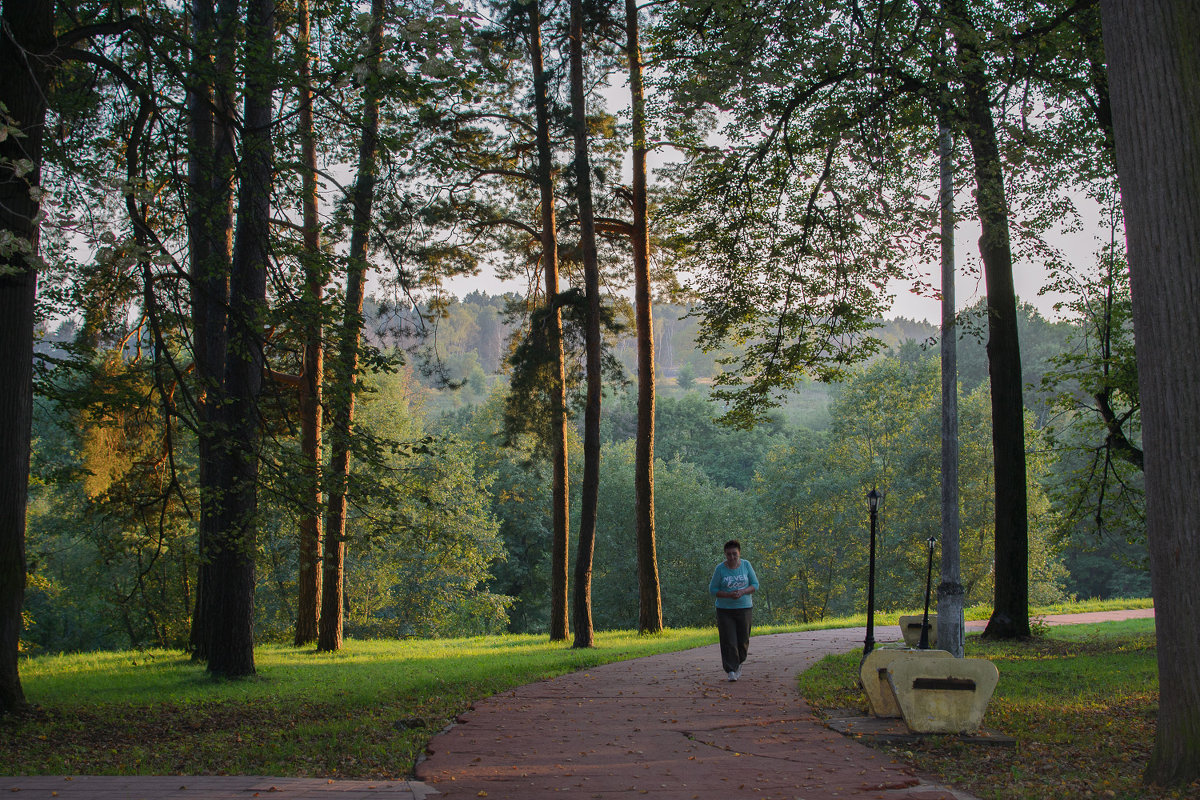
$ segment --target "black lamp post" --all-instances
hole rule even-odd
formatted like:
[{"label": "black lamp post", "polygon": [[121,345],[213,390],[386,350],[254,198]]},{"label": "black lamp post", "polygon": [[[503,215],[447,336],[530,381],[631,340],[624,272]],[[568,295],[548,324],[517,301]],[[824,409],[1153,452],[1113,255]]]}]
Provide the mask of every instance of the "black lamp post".
[{"label": "black lamp post", "polygon": [[871,653],[874,648],[874,626],[873,622],[874,608],[876,533],[878,504],[882,496],[874,486],[867,496],[870,514],[869,571],[866,634],[864,644],[864,658]]},{"label": "black lamp post", "polygon": [[927,541],[928,549],[927,583],[925,597],[924,615],[920,639],[918,649],[925,650],[929,649],[929,609],[931,594],[931,582],[933,555],[936,543],[935,537],[932,534]]}]

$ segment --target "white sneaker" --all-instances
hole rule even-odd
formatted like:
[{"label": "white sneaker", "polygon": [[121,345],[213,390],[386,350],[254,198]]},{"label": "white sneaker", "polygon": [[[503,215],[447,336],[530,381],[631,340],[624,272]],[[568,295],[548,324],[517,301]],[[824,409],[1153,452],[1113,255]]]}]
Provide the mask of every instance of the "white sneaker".
[{"label": "white sneaker", "polygon": [[740,679],[741,670],[739,669],[733,673],[733,680],[737,680]]},{"label": "white sneaker", "polygon": [[728,680],[732,682],[738,680],[738,673],[733,671],[727,672]]}]

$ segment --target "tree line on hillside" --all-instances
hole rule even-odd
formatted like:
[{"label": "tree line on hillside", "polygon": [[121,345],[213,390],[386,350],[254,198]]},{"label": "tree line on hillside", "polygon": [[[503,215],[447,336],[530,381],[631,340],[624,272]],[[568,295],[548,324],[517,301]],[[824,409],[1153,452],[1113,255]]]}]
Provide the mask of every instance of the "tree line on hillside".
[{"label": "tree line on hillside", "polygon": [[[430,386],[470,386],[474,395],[487,388],[487,376],[508,372],[513,334],[521,329],[519,295],[472,291],[461,297],[451,295],[440,300],[436,306],[419,309],[399,309],[367,296],[364,313],[366,337],[375,345],[417,351],[418,362],[426,366],[425,383]],[[1052,358],[1068,351],[1084,352],[1083,341],[1068,342],[1086,316],[1087,306],[1098,298],[1086,296],[1076,283],[1085,276],[1066,270],[1054,286],[1075,300],[1064,302],[1064,318],[1052,322],[1029,303],[1018,303],[1018,327],[1024,347],[1022,381],[1032,396],[1026,400],[1037,415],[1039,425],[1045,425],[1052,413],[1048,396],[1058,391],[1056,378],[1043,387],[1043,377],[1052,370]],[[702,321],[697,305],[663,300],[655,304],[656,375],[658,379],[675,378],[685,367],[694,379],[708,382],[723,371],[719,359],[739,356],[742,351],[737,347],[703,350],[700,340]],[[987,382],[986,301],[980,300],[959,312],[959,378],[972,389]],[[876,322],[871,334],[885,347],[897,348],[911,341],[932,346],[940,335],[939,328],[930,322],[890,316]],[[613,337],[609,347],[628,377],[637,373],[636,341],[627,322]],[[51,339],[68,340],[76,325],[68,319]],[[430,335],[416,335],[421,320],[429,321]],[[1118,348],[1126,359],[1132,356],[1131,342]],[[1127,330],[1128,318],[1116,321]],[[630,308],[618,306],[627,315]]]},{"label": "tree line on hillside", "polygon": [[[514,335],[521,331],[523,299],[515,293],[495,294],[473,290],[461,297],[450,295],[424,307],[397,306],[368,295],[364,303],[365,336],[376,346],[416,351],[418,362],[426,368],[426,384],[460,386],[477,365],[486,376],[508,371]],[[737,348],[705,352],[698,341],[701,321],[695,305],[662,299],[655,303],[654,334],[656,345],[656,376],[673,377],[688,363],[697,379],[712,378],[722,370],[717,359],[739,353]],[[627,376],[637,374],[636,341],[630,319],[633,309],[620,298],[611,298],[620,316],[625,317],[620,328],[614,331],[609,347]],[[881,320],[874,334],[887,346],[894,347],[907,341],[933,339],[939,332],[931,323],[899,317]],[[58,341],[68,341],[77,327],[72,319],[61,323],[62,330],[46,336]],[[963,312],[964,320],[978,319],[981,310],[977,307]],[[1024,321],[1042,321],[1030,307],[1025,309]],[[972,348],[971,358],[987,360],[981,347]],[[972,342],[979,343],[979,337],[971,335]]]}]

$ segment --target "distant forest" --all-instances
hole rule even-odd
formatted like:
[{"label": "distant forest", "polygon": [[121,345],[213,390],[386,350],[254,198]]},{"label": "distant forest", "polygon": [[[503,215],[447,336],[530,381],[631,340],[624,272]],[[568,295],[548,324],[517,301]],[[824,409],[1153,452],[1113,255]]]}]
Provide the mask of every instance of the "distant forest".
[{"label": "distant forest", "polygon": [[[665,624],[708,625],[707,581],[725,538],[741,538],[764,583],[757,618],[764,623],[815,619],[862,608],[865,582],[865,503],[857,494],[865,469],[884,478],[879,608],[918,606],[924,586],[924,541],[938,522],[939,372],[935,326],[903,318],[883,321],[876,332],[887,348],[838,385],[804,381],[763,425],[744,431],[717,424],[722,409],[707,396],[722,353],[701,352],[694,343],[696,323],[684,306],[656,305],[657,371],[656,509]],[[427,336],[418,339],[412,309],[400,314],[368,301],[365,330],[389,367],[371,376],[356,426],[373,441],[406,443],[399,450],[371,455],[374,474],[348,519],[345,632],[350,636],[449,635],[506,631],[545,632],[548,625],[550,523],[546,468],[528,437],[505,442],[503,418],[515,298],[474,293],[422,312]],[[143,430],[134,407],[104,420],[42,399],[36,405],[26,642],[31,652],[180,644],[187,638],[195,554],[194,530],[179,507],[161,520],[140,512],[136,443]],[[1075,389],[1055,383],[1055,358],[1076,348],[1080,329],[1070,322],[1050,322],[1024,304],[1021,317],[1029,442],[1031,601],[1148,594],[1136,474],[1119,502],[1109,499],[1102,527],[1092,500],[1078,494],[1088,445],[1066,435],[1082,417],[1063,404]],[[610,381],[603,405],[601,486],[593,590],[597,629],[637,626],[632,494],[636,399],[631,386]],[[959,352],[963,568],[969,603],[990,602],[992,505],[987,366],[976,307],[964,312]],[[264,477],[255,631],[261,640],[287,641],[292,634],[296,588],[295,509],[287,499],[288,471],[285,467]],[[611,335],[608,345],[630,379],[635,370],[631,335]],[[42,339],[43,354],[76,335],[69,323]],[[572,515],[578,507],[577,447],[572,454]],[[580,415],[572,417],[572,442],[580,440]]]},{"label": "distant forest", "polygon": [[[438,409],[477,403],[506,371],[512,335],[525,321],[514,317],[511,309],[523,307],[521,297],[471,292],[461,298],[452,297],[435,309],[399,312],[369,297],[366,302],[366,334],[377,346],[409,349],[415,365],[427,367],[422,383],[432,390],[460,384],[462,390],[433,395],[430,399]],[[705,386],[722,369],[720,360],[741,356],[737,350],[703,351],[696,343],[700,322],[690,306],[663,302],[654,306],[656,381],[658,390],[670,396],[673,392]],[[1050,406],[1051,390],[1042,386],[1051,358],[1068,350],[1074,323],[1049,321],[1030,304],[1019,305],[1026,403],[1036,416],[1039,427],[1046,424],[1052,412]],[[959,314],[958,379],[967,393],[988,382],[985,310],[982,301]],[[940,328],[926,321],[897,317],[880,321],[873,334],[889,350],[917,347],[936,353]],[[826,428],[830,386],[808,381],[780,410],[788,423],[815,428]],[[607,344],[630,380],[636,376],[636,343],[631,319],[626,319],[621,333],[611,336]]]}]

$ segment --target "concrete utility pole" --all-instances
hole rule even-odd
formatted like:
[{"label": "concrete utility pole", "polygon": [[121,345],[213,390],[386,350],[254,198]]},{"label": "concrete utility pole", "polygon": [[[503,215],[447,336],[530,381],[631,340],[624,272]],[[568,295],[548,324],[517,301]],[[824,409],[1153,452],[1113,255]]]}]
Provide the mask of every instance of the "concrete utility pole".
[{"label": "concrete utility pole", "polygon": [[959,658],[964,656],[964,592],[960,580],[958,469],[958,409],[956,343],[954,210],[953,203],[953,147],[951,131],[945,119],[944,110],[939,125],[942,297],[941,362],[942,386],[942,527],[941,582],[938,587],[937,639],[939,647]]}]

